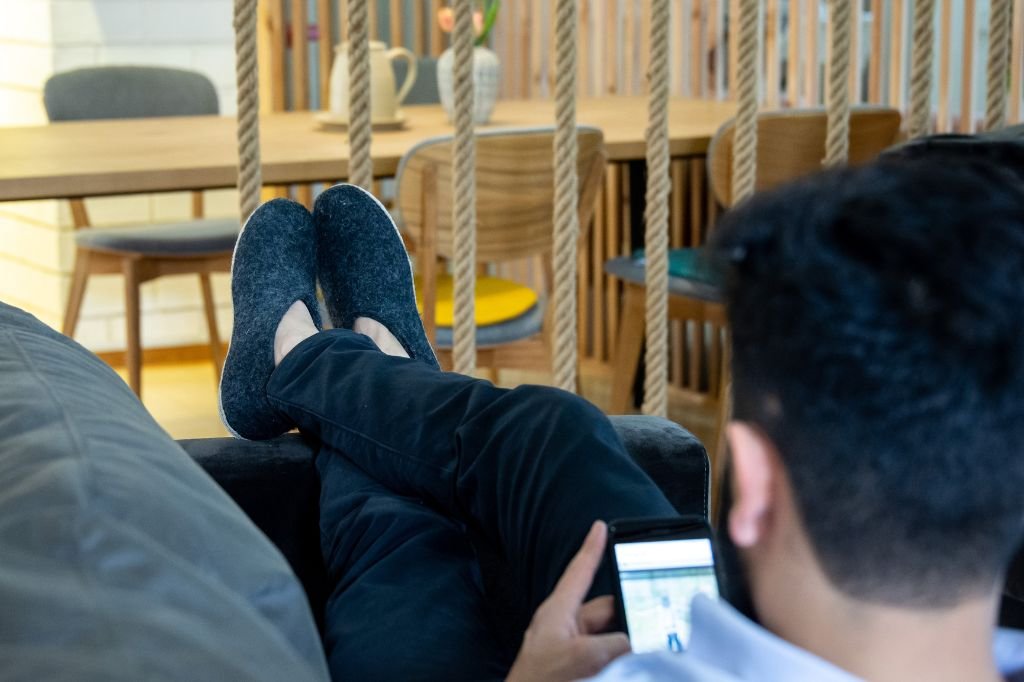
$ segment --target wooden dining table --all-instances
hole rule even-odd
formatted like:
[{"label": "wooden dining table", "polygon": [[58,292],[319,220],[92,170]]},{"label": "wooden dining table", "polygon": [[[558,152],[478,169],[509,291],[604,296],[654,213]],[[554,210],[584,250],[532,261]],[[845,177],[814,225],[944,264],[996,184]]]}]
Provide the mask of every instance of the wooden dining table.
[{"label": "wooden dining table", "polygon": [[[0,128],[0,201],[29,200],[223,188],[235,186],[237,174],[236,122],[232,116],[191,117],[67,122],[38,126]],[[274,185],[342,180],[347,176],[349,149],[345,132],[320,128],[312,111],[265,114],[260,120],[263,183]],[[610,162],[623,162],[644,159],[647,98],[614,96],[579,100],[577,122],[602,128]],[[403,154],[424,139],[451,134],[454,129],[438,105],[404,107],[405,125],[399,130],[375,132],[372,149],[375,176],[393,176]],[[675,157],[704,155],[713,132],[735,113],[735,104],[724,101],[673,99],[669,117],[670,154]],[[505,127],[551,125],[554,119],[554,103],[544,100],[500,101],[486,130]]]}]

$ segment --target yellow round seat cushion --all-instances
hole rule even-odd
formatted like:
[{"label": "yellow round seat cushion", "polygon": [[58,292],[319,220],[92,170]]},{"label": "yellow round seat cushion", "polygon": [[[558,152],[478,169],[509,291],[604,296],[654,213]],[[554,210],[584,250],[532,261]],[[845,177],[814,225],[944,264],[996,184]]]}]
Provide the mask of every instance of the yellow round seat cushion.
[{"label": "yellow round seat cushion", "polygon": [[[476,280],[475,320],[477,326],[486,326],[508,321],[520,316],[537,304],[538,296],[534,290],[516,282],[499,278],[478,276]],[[438,275],[436,287],[436,324],[441,327],[451,327],[453,323],[453,279],[450,274]],[[418,275],[415,280],[418,309],[422,315],[423,310],[421,281]]]}]

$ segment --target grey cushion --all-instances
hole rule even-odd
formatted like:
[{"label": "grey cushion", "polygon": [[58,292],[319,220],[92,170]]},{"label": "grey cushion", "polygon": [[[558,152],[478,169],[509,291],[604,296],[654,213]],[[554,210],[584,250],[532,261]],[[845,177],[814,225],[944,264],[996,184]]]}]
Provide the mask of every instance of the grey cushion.
[{"label": "grey cushion", "polygon": [[105,66],[78,69],[53,75],[45,83],[43,97],[49,121],[137,118],[169,116],[212,115],[219,113],[217,94],[212,82],[200,73],[171,68],[135,66]]},{"label": "grey cushion", "polygon": [[[711,284],[700,280],[670,276],[669,281],[669,288],[670,294],[683,296],[700,300],[712,302],[719,302],[723,300],[723,293],[721,289]],[[607,273],[628,282],[643,284],[645,280],[645,268],[643,264],[630,257],[617,257],[606,262],[604,268]]]},{"label": "grey cushion", "polygon": [[232,251],[240,229],[237,220],[232,219],[203,220],[136,227],[89,229],[82,229],[75,232],[76,243],[81,247],[110,252],[135,252],[150,255],[194,255]]},{"label": "grey cushion", "polygon": [[94,355],[20,311],[0,303],[0,615],[0,668],[5,679],[144,680],[326,680],[327,673],[316,627],[300,585],[280,553],[233,502],[152,419],[116,374]]},{"label": "grey cushion", "polygon": [[[478,347],[485,348],[524,339],[540,333],[544,318],[544,301],[539,301],[524,313],[507,321],[489,325],[477,327],[476,343]],[[438,327],[436,329],[436,340],[434,345],[438,348],[449,349],[453,347],[453,331],[451,327]]]}]

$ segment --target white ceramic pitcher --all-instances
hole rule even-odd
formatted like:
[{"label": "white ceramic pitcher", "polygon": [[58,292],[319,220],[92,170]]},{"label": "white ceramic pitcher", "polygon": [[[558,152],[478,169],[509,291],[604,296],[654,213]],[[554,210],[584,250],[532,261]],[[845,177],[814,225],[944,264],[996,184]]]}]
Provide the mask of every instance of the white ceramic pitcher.
[{"label": "white ceramic pitcher", "polygon": [[[374,123],[386,123],[395,122],[398,118],[398,108],[411,89],[417,77],[417,59],[413,53],[402,47],[387,48],[384,42],[370,40],[371,106],[371,118]],[[348,42],[337,45],[330,77],[330,112],[339,119],[344,121],[348,121],[348,99],[349,83],[348,60]],[[391,63],[393,59],[404,59],[408,66],[405,80],[397,91]]]}]

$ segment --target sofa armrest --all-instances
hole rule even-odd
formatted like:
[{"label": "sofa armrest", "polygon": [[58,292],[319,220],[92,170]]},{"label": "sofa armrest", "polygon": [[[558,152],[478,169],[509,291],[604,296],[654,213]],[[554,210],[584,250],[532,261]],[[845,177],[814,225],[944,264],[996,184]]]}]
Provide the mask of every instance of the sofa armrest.
[{"label": "sofa armrest", "polygon": [[320,553],[319,536],[319,479],[314,464],[315,447],[296,434],[289,434],[269,441],[245,441],[232,438],[193,439],[178,441],[183,448],[234,500],[261,531],[278,547],[303,585],[318,625],[322,625],[323,609],[328,592],[326,574]]}]

